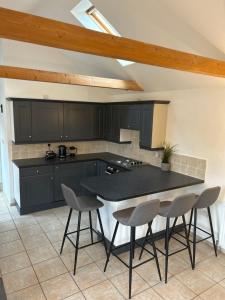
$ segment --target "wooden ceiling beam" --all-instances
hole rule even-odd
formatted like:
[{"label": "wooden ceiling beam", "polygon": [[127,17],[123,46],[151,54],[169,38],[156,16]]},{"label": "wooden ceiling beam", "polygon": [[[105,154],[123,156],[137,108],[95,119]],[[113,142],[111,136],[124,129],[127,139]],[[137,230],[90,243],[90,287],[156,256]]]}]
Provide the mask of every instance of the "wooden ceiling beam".
[{"label": "wooden ceiling beam", "polygon": [[0,8],[0,38],[10,39],[25,42],[46,46],[74,51],[107,57],[132,61],[139,63],[190,72],[219,77],[225,77],[225,61],[218,60],[188,53],[167,48],[134,40],[103,33],[83,28],[78,26],[57,21],[24,13],[3,8]]},{"label": "wooden ceiling beam", "polygon": [[64,84],[85,86],[105,88],[126,90],[139,91],[144,91],[135,81],[129,80],[124,80],[107,78],[90,76],[75,74],[71,74],[55,72],[17,67],[7,66],[0,65],[0,78],[16,79],[21,80],[35,81],[44,82]]}]

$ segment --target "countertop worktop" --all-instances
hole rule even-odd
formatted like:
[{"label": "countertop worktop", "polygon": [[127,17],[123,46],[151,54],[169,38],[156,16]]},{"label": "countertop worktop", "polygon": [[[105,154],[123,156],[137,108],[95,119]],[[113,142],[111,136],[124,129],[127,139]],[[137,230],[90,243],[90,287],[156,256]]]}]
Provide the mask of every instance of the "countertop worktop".
[{"label": "countertop worktop", "polygon": [[92,193],[99,196],[105,200],[112,201],[120,201],[124,200],[167,191],[175,189],[194,185],[204,183],[204,180],[188,176],[178,173],[172,171],[168,172],[161,171],[161,169],[157,167],[150,165],[145,165],[132,168],[130,172],[123,172],[109,176],[95,177],[87,178],[81,181],[81,185]]},{"label": "countertop worktop", "polygon": [[[118,174],[99,176],[89,177],[81,181],[81,185],[93,194],[97,195],[106,200],[111,201],[118,201],[166,191],[198,184],[204,183],[204,180],[192,177],[171,171],[169,172],[163,172],[160,168],[150,165],[142,165],[133,167],[124,172],[116,173]],[[45,160],[44,158],[22,159],[12,161],[19,168],[47,166],[52,166],[60,164],[81,162],[83,161],[100,160],[123,167],[115,162],[118,160],[123,160],[127,158],[107,152],[102,153],[80,154],[73,158],[69,158],[61,160],[57,158],[52,160]]]},{"label": "countertop worktop", "polygon": [[107,163],[111,163],[119,166],[120,165],[115,162],[118,160],[123,160],[126,158],[124,157],[107,152],[103,152],[99,153],[81,154],[79,154],[74,157],[68,157],[65,159],[61,159],[57,158],[48,160],[45,160],[45,158],[39,158],[21,159],[13,160],[13,163],[19,168],[31,167],[48,166],[52,166],[60,164],[73,163],[85,161],[101,160],[107,162]]}]

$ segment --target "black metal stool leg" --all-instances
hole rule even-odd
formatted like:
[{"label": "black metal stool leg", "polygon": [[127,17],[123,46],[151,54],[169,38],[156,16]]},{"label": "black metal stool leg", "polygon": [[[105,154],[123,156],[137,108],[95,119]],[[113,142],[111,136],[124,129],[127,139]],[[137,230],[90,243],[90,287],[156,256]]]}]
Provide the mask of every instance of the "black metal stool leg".
[{"label": "black metal stool leg", "polygon": [[166,249],[165,258],[165,283],[167,283],[168,271],[168,265],[169,249],[169,232],[170,222],[170,218],[167,217],[166,224],[165,242],[165,251]]},{"label": "black metal stool leg", "polygon": [[61,256],[63,249],[64,245],[66,236],[68,229],[72,213],[72,209],[73,210],[71,207],[70,209],[66,225],[65,229],[62,243],[60,253]]},{"label": "black metal stool leg", "polygon": [[104,269],[104,273],[105,272],[109,261],[110,256],[114,242],[118,228],[119,224],[119,223],[117,220],[113,235],[110,245],[108,252],[106,261]]},{"label": "black metal stool leg", "polygon": [[77,261],[78,253],[79,241],[80,231],[81,217],[81,213],[79,210],[78,221],[77,229],[76,244],[75,255],[74,266],[74,270],[73,275],[75,275],[76,271]]},{"label": "black metal stool leg", "polygon": [[194,212],[194,223],[193,238],[193,270],[195,267],[196,251],[196,234],[197,218],[197,210],[195,207]]},{"label": "black metal stool leg", "polygon": [[101,217],[99,210],[100,209],[95,210],[97,211],[98,218],[101,232],[102,236],[102,238],[106,254],[107,256],[107,251],[106,240],[105,239],[103,227]]},{"label": "black metal stool leg", "polygon": [[139,257],[139,261],[141,258],[144,250],[145,244],[146,244],[149,232],[149,225],[145,236],[145,237],[142,247]]},{"label": "black metal stool leg", "polygon": [[135,232],[135,227],[131,227],[130,234],[130,248],[129,265],[129,299],[131,299],[132,285],[132,275],[133,263],[133,259],[134,253],[133,255],[134,249]]},{"label": "black metal stool leg", "polygon": [[192,268],[193,270],[193,265],[192,256],[191,252],[189,239],[188,232],[186,226],[186,222],[184,214],[182,217],[184,228],[186,240],[187,245],[189,254],[189,256]]},{"label": "black metal stool leg", "polygon": [[190,237],[190,233],[191,229],[192,221],[194,209],[193,207],[191,210],[190,221],[189,219],[188,233],[188,237]]},{"label": "black metal stool leg", "polygon": [[155,260],[158,272],[159,277],[161,282],[161,279],[162,281],[160,268],[158,260],[157,251],[155,245],[154,239],[151,226],[152,226],[152,223],[149,223],[149,229],[151,241],[153,249]]},{"label": "black metal stool leg", "polygon": [[214,232],[213,227],[210,208],[209,206],[207,209],[208,210],[208,214],[210,225],[211,232],[213,243],[215,254],[216,257],[217,255],[217,248],[215,240]]},{"label": "black metal stool leg", "polygon": [[136,231],[136,227],[134,227],[133,240],[133,260],[135,256],[135,241]]},{"label": "black metal stool leg", "polygon": [[93,233],[92,222],[92,218],[91,211],[89,211],[89,220],[90,228],[91,242],[93,245]]},{"label": "black metal stool leg", "polygon": [[178,218],[177,216],[174,220],[172,227],[169,234],[169,242],[172,236],[172,234],[176,225],[176,223],[178,219]]}]

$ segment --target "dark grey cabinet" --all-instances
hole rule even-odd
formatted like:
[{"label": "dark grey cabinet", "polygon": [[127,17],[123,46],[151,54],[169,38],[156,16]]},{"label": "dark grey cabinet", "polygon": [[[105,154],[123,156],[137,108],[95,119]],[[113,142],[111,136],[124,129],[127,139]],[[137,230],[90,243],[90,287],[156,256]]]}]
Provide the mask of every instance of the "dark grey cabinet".
[{"label": "dark grey cabinet", "polygon": [[140,145],[143,149],[144,148],[150,147],[151,135],[152,131],[152,127],[153,109],[153,105],[151,104],[147,104],[149,105],[142,105],[141,110],[140,130]]},{"label": "dark grey cabinet", "polygon": [[64,164],[55,166],[55,201],[59,201],[63,200],[63,197],[61,189],[61,184],[63,183],[71,188],[75,191],[78,196],[83,195],[89,195],[88,191],[83,188],[80,184],[80,182],[83,178],[97,175],[97,172],[96,161],[91,161],[89,162],[82,162],[70,164]]},{"label": "dark grey cabinet", "polygon": [[104,112],[104,138],[107,140],[115,142],[119,142],[120,136],[120,105],[106,105]]},{"label": "dark grey cabinet", "polygon": [[120,106],[120,127],[125,129],[138,130],[140,129],[140,123],[141,109],[141,105],[131,104],[126,105],[126,104]]},{"label": "dark grey cabinet", "polygon": [[32,142],[39,142],[48,141],[48,142],[61,140],[63,137],[63,104],[54,102],[44,102],[39,101],[35,102],[32,102]]},{"label": "dark grey cabinet", "polygon": [[94,104],[90,104],[64,103],[64,140],[90,140],[95,139],[102,138],[103,113],[102,106]]},{"label": "dark grey cabinet", "polygon": [[21,170],[20,179],[20,209],[21,213],[25,213],[41,209],[47,209],[51,204],[54,200],[54,176],[53,172],[52,167],[42,167],[38,168],[26,168]]},{"label": "dark grey cabinet", "polygon": [[32,141],[31,120],[32,120],[31,115],[31,102],[27,101],[16,101],[18,102],[14,102],[13,110],[14,122],[14,141],[21,143],[25,143],[30,142]]}]

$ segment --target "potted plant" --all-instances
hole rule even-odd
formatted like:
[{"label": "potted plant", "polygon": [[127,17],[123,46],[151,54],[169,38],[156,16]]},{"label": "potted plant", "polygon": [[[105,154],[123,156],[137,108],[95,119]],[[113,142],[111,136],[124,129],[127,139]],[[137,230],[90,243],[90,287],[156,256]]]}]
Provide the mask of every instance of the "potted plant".
[{"label": "potted plant", "polygon": [[171,146],[170,144],[165,142],[163,146],[162,158],[161,165],[161,170],[164,171],[169,171],[170,169],[171,163],[170,165],[170,160],[172,155],[175,151],[175,149],[176,145]]}]

